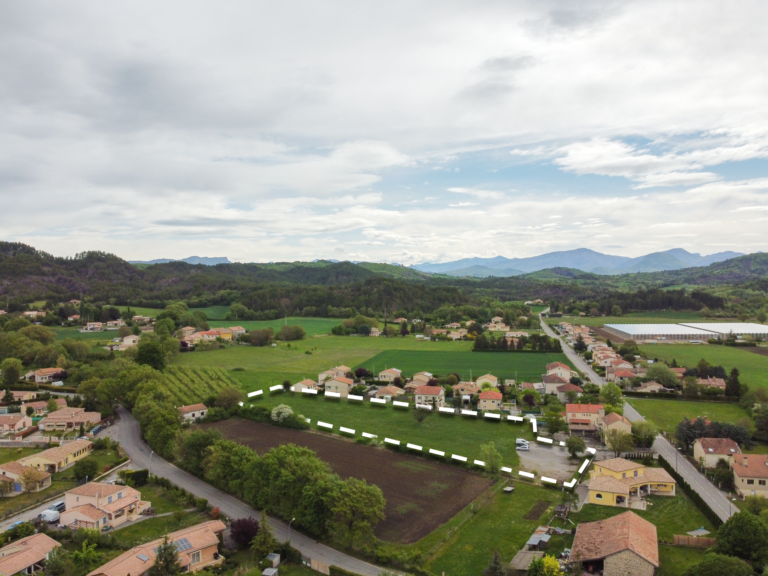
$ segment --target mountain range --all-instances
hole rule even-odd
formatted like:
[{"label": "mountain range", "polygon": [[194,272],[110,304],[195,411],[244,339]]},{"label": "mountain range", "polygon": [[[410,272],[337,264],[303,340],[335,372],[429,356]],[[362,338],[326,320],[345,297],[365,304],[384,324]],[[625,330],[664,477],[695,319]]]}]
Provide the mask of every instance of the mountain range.
[{"label": "mountain range", "polygon": [[146,264],[150,265],[155,264],[164,264],[172,262],[184,262],[190,264],[199,264],[211,266],[222,264],[231,264],[227,257],[204,257],[192,256],[186,258],[177,260],[164,258],[147,261],[129,261],[130,264]]},{"label": "mountain range", "polygon": [[741,256],[742,253],[727,251],[705,256],[677,248],[633,258],[606,254],[583,248],[548,253],[533,257],[521,258],[508,258],[501,256],[490,258],[468,258],[442,263],[424,263],[411,266],[417,270],[429,273],[465,277],[504,277],[517,276],[552,268],[569,268],[602,275],[616,275],[630,273],[663,271],[705,266]]}]

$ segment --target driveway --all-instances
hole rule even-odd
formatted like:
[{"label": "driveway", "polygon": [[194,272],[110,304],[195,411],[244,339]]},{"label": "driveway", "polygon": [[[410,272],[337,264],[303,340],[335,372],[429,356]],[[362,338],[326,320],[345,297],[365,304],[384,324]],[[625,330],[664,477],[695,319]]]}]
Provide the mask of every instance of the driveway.
[{"label": "driveway", "polygon": [[522,466],[527,470],[535,470],[538,474],[567,481],[571,479],[577,471],[582,459],[570,461],[566,448],[558,446],[552,446],[535,442],[530,442],[528,451],[517,451]]},{"label": "driveway", "polygon": [[[726,494],[721,491],[702,475],[692,464],[682,457],[678,457],[677,449],[667,440],[659,434],[654,442],[653,449],[665,458],[699,495],[709,504],[712,509],[724,522],[738,511]],[[541,325],[548,336],[560,338],[563,350],[567,357],[577,369],[583,372],[594,383],[601,387],[605,384],[605,380],[596,374],[586,362],[568,346],[562,340],[546,323],[540,314]],[[632,406],[625,402],[624,409],[624,416],[632,422],[644,420],[643,416]]]},{"label": "driveway", "polygon": [[[157,456],[143,441],[140,436],[139,424],[129,411],[120,406],[117,411],[120,418],[119,426],[114,426],[109,429],[109,435],[117,441],[138,468],[148,468],[152,474],[164,477],[198,497],[207,498],[210,505],[217,507],[230,518],[259,517],[260,513],[240,500],[183,471]],[[270,517],[269,523],[279,541],[291,540],[291,544],[305,556],[330,566],[334,565],[361,576],[379,576],[383,569],[338,551],[300,533],[293,529],[289,531],[287,524],[281,520]]]}]

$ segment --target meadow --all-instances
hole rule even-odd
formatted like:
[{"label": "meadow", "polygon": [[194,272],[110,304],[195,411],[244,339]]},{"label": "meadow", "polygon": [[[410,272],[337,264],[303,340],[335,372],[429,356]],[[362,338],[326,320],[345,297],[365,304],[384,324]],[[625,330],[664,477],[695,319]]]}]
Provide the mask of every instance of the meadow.
[{"label": "meadow", "polygon": [[117,331],[87,332],[79,332],[79,327],[52,327],[56,334],[56,341],[62,341],[66,339],[81,340],[85,340],[95,344],[102,340],[105,344],[117,337]]},{"label": "meadow", "polygon": [[240,326],[249,331],[270,328],[277,334],[282,326],[286,324],[292,326],[297,325],[303,327],[308,336],[330,334],[332,328],[340,324],[342,320],[337,318],[292,317],[286,319],[281,319],[266,321],[249,321],[245,320],[237,321],[211,320],[208,325],[212,328],[236,326]]},{"label": "meadow", "polygon": [[701,416],[713,421],[722,421],[734,423],[749,417],[745,410],[737,404],[727,403],[646,399],[634,398],[626,398],[627,401],[649,420],[655,423],[660,429],[673,434],[677,425],[683,418],[695,418]]},{"label": "meadow", "polygon": [[674,358],[679,366],[695,367],[701,358],[705,358],[711,365],[722,365],[728,373],[735,366],[740,372],[740,381],[753,389],[758,388],[768,388],[768,356],[763,356],[741,348],[712,345],[668,344],[640,345],[641,352],[649,358],[659,358],[670,364]]}]

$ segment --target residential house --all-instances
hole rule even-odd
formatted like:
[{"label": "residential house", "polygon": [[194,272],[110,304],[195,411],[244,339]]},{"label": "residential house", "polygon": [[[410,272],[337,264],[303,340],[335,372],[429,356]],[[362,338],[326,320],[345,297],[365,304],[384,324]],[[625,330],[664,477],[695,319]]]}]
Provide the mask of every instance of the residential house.
[{"label": "residential house", "polygon": [[587,502],[600,505],[630,507],[630,498],[635,497],[639,499],[649,494],[671,496],[675,495],[676,482],[665,469],[649,467],[637,462],[633,462],[622,458],[614,458],[607,460],[595,462],[588,485],[589,495]]},{"label": "residential house", "polygon": [[666,392],[670,392],[674,390],[666,388],[659,383],[654,381],[642,383],[635,391],[640,392],[651,393]]},{"label": "residential house", "polygon": [[79,428],[81,424],[87,429],[100,422],[102,418],[100,413],[96,412],[86,412],[84,408],[80,408],[66,407],[50,413],[43,418],[38,424],[39,429],[47,431],[60,430],[73,430]]},{"label": "residential house", "polygon": [[412,381],[415,383],[426,384],[433,378],[433,374],[428,372],[419,372],[413,376]]},{"label": "residential house", "polygon": [[402,317],[398,318],[393,321],[398,324],[402,324],[403,322],[407,322],[407,319]]},{"label": "residential house", "polygon": [[[218,567],[224,562],[224,558],[218,551],[221,536],[226,527],[222,520],[213,520],[170,533],[166,536],[175,546],[177,550],[182,572],[197,572],[205,569]],[[90,572],[87,576],[145,576],[154,565],[158,548],[165,540],[161,538],[133,548],[100,567]]]},{"label": "residential house", "polygon": [[566,404],[566,415],[565,419],[571,432],[581,431],[584,432],[595,432],[598,427],[598,420],[605,416],[604,405],[580,404]]},{"label": "residential house", "polygon": [[51,473],[14,461],[0,464],[0,481],[6,484],[5,488],[2,492],[4,496],[9,497],[17,496],[25,492],[38,492],[51,486]]},{"label": "residential house", "polygon": [[230,327],[227,327],[235,338],[240,336],[246,334],[246,329],[240,326],[234,326]]},{"label": "residential house", "polygon": [[567,381],[574,375],[571,367],[563,363],[559,362],[555,362],[546,365],[546,375],[557,375],[563,379],[563,380]]},{"label": "residential house", "polygon": [[505,335],[506,338],[515,338],[528,337],[529,335],[527,332],[523,331],[508,331]]},{"label": "residential house", "polygon": [[420,386],[424,385],[424,383],[419,381],[411,381],[407,383],[406,383],[404,387],[404,390],[406,394],[414,394],[417,388]]},{"label": "residential house", "polygon": [[134,315],[132,318],[133,323],[136,324],[140,325],[147,324],[151,322],[151,318],[140,315]]},{"label": "residential house", "polygon": [[737,443],[731,439],[727,438],[698,438],[693,445],[693,451],[694,459],[698,462],[703,462],[705,467],[710,468],[714,468],[721,459],[730,463],[732,458],[737,458],[741,451]]},{"label": "residential house", "polygon": [[454,394],[467,395],[473,396],[480,393],[480,388],[475,382],[467,381],[462,381],[452,387]]},{"label": "residential house", "polygon": [[15,390],[11,392],[14,402],[26,402],[34,399],[38,396],[36,391],[29,391],[23,390],[17,391]]},{"label": "residential house", "polygon": [[458,331],[450,331],[447,335],[449,339],[450,339],[454,341],[462,339],[462,334]]},{"label": "residential house", "polygon": [[768,480],[768,455],[750,454],[743,454],[731,457],[731,465],[734,475],[734,482],[737,492],[741,497],[752,496],[754,495],[768,497],[768,487],[766,483]]},{"label": "residential house", "polygon": [[536,383],[521,382],[520,387],[521,390],[533,390],[541,394],[545,394],[545,387],[544,383],[540,382]]},{"label": "residential house", "polygon": [[416,389],[415,396],[415,403],[418,404],[434,406],[438,408],[445,405],[445,394],[444,389],[440,386],[428,386],[420,386]]},{"label": "residential house", "polygon": [[698,380],[698,385],[702,387],[716,388],[725,391],[726,385],[725,379],[720,378],[716,378],[708,377],[704,379],[700,378]]},{"label": "residential house", "polygon": [[75,530],[81,528],[102,530],[106,527],[114,528],[125,523],[139,518],[142,512],[150,508],[151,502],[142,501],[140,492],[128,486],[93,482],[89,482],[66,492],[64,498],[66,511],[61,513],[59,523]]},{"label": "residential house", "polygon": [[381,336],[381,333],[378,327],[372,327],[369,336],[372,337],[377,337]]},{"label": "residential house", "polygon": [[[21,414],[26,414],[27,408],[33,408],[33,416],[40,416],[48,412],[47,411],[48,401],[36,401],[34,402],[22,403],[20,409]],[[55,398],[57,409],[59,409],[67,407],[67,401],[63,398]]]},{"label": "residential house", "polygon": [[73,299],[68,302],[68,303],[76,307],[80,305],[81,304],[81,300],[75,299]]},{"label": "residential house", "polygon": [[305,379],[291,386],[291,390],[294,392],[302,392],[307,389],[313,390],[317,390],[318,386],[317,382],[310,379]]},{"label": "residential house", "polygon": [[553,375],[546,374],[548,375],[542,375],[542,383],[544,384],[545,394],[556,394],[559,387],[563,385],[568,383],[568,380],[563,378],[557,374],[551,374]]},{"label": "residential house", "polygon": [[613,412],[602,417],[597,423],[603,437],[608,430],[619,430],[630,435],[632,431],[632,424],[628,419],[617,413]]},{"label": "residential house", "polygon": [[196,332],[196,328],[191,326],[187,326],[180,328],[178,332],[182,338],[193,334]]},{"label": "residential house", "polygon": [[351,372],[351,368],[343,365],[340,365],[319,374],[318,380],[318,384],[322,384],[328,379],[334,378],[338,376],[345,377],[347,373]]},{"label": "residential house", "polygon": [[659,555],[656,526],[632,512],[628,511],[611,518],[593,522],[583,522],[578,525],[572,546],[569,563],[580,565],[579,573],[600,574],[607,576],[653,576],[659,565]]},{"label": "residential house", "polygon": [[390,385],[379,388],[374,395],[377,398],[395,398],[400,395],[405,395],[405,390],[395,386]]},{"label": "residential house", "polygon": [[478,409],[483,410],[501,410],[503,396],[498,390],[489,390],[488,391],[484,391],[479,394],[478,405]]},{"label": "residential house", "polygon": [[487,330],[492,331],[503,331],[505,332],[510,330],[510,327],[502,322],[497,323],[490,323],[484,326]]},{"label": "residential house", "polygon": [[80,318],[80,315],[76,314],[74,315],[68,316],[67,320],[70,322],[79,322]]},{"label": "residential house", "polygon": [[632,363],[623,359],[619,358],[611,360],[610,365],[613,366],[614,370],[625,369],[630,370],[634,367]]},{"label": "residential house", "polygon": [[486,383],[490,384],[492,387],[496,387],[498,384],[498,378],[490,374],[486,374],[477,378],[476,379],[476,383],[479,387]]},{"label": "residential house", "polygon": [[36,319],[38,317],[43,317],[45,316],[45,312],[41,311],[27,311],[23,312],[22,316],[26,318]]},{"label": "residential house", "polygon": [[219,333],[219,337],[226,341],[232,341],[233,339],[233,334],[230,328],[218,328],[215,330]]},{"label": "residential house", "polygon": [[101,331],[105,328],[104,327],[103,323],[99,322],[88,322],[86,325],[82,330],[87,331]]},{"label": "residential house", "polygon": [[40,383],[46,383],[54,381],[57,379],[58,375],[62,373],[62,368],[43,368],[35,371],[34,374],[35,382],[39,384]]},{"label": "residential house", "polygon": [[123,326],[125,326],[125,322],[121,319],[116,319],[118,320],[113,320],[107,321],[106,325],[106,329],[109,330],[116,330]]},{"label": "residential house", "polygon": [[121,346],[123,348],[127,348],[137,346],[141,337],[134,335],[130,335],[123,338]]},{"label": "residential house", "polygon": [[325,382],[325,391],[338,393],[342,397],[347,397],[352,387],[354,387],[354,381],[348,378],[341,376],[337,376]]},{"label": "residential house", "polygon": [[204,341],[213,341],[221,337],[220,331],[212,330],[203,331],[199,333]]},{"label": "residential house", "polygon": [[503,317],[497,316],[496,316],[491,319],[492,324],[493,323],[502,323],[503,321]]},{"label": "residential house", "polygon": [[625,369],[616,369],[606,374],[606,379],[610,382],[624,382],[636,377],[636,375],[633,371]]},{"label": "residential house", "polygon": [[19,413],[7,414],[0,415],[0,431],[5,432],[18,432],[32,426],[32,419],[23,412]]},{"label": "residential house", "polygon": [[558,387],[556,393],[558,400],[563,403],[567,403],[568,399],[569,393],[574,393],[578,397],[582,396],[583,391],[581,387],[577,385],[573,384],[569,382]]},{"label": "residential house", "polygon": [[0,310],[0,315],[6,315],[7,313],[8,312],[4,310]]},{"label": "residential house", "polygon": [[78,461],[88,456],[92,450],[92,443],[88,440],[77,440],[18,460],[20,464],[31,467],[51,473],[55,473],[66,469],[72,466]]},{"label": "residential house", "polygon": [[52,550],[61,546],[60,543],[45,534],[38,533],[18,540],[0,548],[0,576],[12,576],[16,574],[32,575],[43,571],[45,561]]},{"label": "residential house", "polygon": [[378,380],[386,382],[393,382],[395,378],[401,377],[402,371],[395,368],[390,368],[383,371],[378,374]]},{"label": "residential house", "polygon": [[671,368],[672,371],[676,373],[679,379],[681,380],[685,377],[685,373],[688,369],[684,367],[674,367],[676,368]]},{"label": "residential house", "polygon": [[177,408],[184,422],[190,421],[194,421],[199,418],[204,418],[208,411],[207,405],[201,403],[184,406]]},{"label": "residential house", "polygon": [[460,323],[454,322],[452,323],[451,323],[444,325],[444,328],[451,329],[457,329],[461,328],[461,327]]}]

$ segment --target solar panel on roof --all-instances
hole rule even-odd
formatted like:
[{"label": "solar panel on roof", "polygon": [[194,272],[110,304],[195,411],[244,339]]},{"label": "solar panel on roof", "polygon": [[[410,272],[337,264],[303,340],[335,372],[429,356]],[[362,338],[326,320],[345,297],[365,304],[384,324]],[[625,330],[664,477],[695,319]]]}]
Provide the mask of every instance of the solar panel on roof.
[{"label": "solar panel on roof", "polygon": [[143,562],[147,562],[149,559],[150,558],[143,554],[138,554],[137,557]]},{"label": "solar panel on roof", "polygon": [[183,538],[175,542],[175,546],[176,545],[178,551],[180,552],[188,550],[192,548],[191,544],[187,538]]}]

